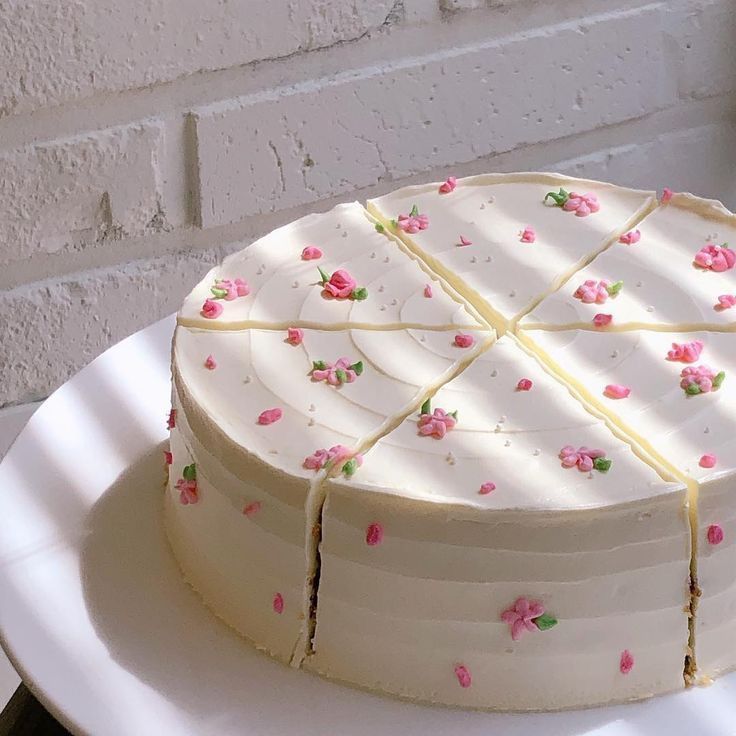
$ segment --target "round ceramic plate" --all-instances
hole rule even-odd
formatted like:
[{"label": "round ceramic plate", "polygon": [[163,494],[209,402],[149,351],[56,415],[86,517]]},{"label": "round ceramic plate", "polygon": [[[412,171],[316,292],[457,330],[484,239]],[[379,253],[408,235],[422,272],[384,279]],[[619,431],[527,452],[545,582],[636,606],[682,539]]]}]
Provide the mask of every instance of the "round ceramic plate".
[{"label": "round ceramic plate", "polygon": [[0,634],[7,653],[33,692],[72,732],[89,734],[260,736],[382,736],[567,735],[628,736],[696,734],[700,736],[736,735],[736,677],[725,677],[714,685],[631,705],[552,714],[491,714],[420,706],[358,691],[283,666],[259,654],[211,614],[181,578],[162,532],[161,515],[167,416],[170,399],[169,350],[174,321],[171,317],[137,333],[106,352],[56,392],[36,412],[0,466]]}]

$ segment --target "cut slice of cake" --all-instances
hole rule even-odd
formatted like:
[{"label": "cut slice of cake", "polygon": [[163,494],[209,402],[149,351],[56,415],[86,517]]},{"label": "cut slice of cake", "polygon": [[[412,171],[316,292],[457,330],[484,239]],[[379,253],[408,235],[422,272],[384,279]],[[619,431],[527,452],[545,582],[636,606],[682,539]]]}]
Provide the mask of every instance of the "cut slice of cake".
[{"label": "cut slice of cake", "polygon": [[607,246],[636,225],[656,204],[654,193],[628,189],[598,182],[574,179],[554,174],[528,173],[484,175],[426,185],[406,187],[367,202],[368,208],[390,229],[401,237],[411,249],[469,300],[501,333]]},{"label": "cut slice of cake", "polygon": [[681,688],[688,640],[690,537],[683,484],[644,462],[599,419],[592,414],[510,336],[503,337],[370,450],[355,475],[326,481],[327,499],[322,518],[321,563],[314,649],[304,666],[331,677],[421,701],[496,709],[547,710],[628,700]]},{"label": "cut slice of cake", "polygon": [[177,327],[173,348],[174,410],[171,420],[170,477],[166,503],[166,524],[171,543],[187,579],[219,616],[258,646],[282,660],[299,662],[309,639],[309,614],[320,498],[319,482],[329,467],[351,474],[358,461],[351,458],[367,443],[392,426],[393,417],[414,410],[427,391],[449,379],[493,339],[493,332],[395,331],[380,333],[355,331],[283,330],[246,330],[233,332]]},{"label": "cut slice of cake", "polygon": [[736,474],[736,335],[717,332],[669,333],[646,331],[610,332],[527,330],[521,336],[575,387],[584,400],[612,419],[644,449],[689,482],[694,520],[697,524],[695,540],[697,555],[693,569],[696,579],[694,644],[698,672],[703,676],[714,676],[735,666],[736,660]]},{"label": "cut slice of cake", "polygon": [[720,330],[736,330],[736,217],[719,202],[701,199],[688,194],[676,194],[669,203],[661,205],[638,225],[578,273],[558,291],[545,299],[519,323],[522,328],[566,328],[599,329],[602,314],[607,330],[644,328],[662,330],[690,331],[703,329]]},{"label": "cut slice of cake", "polygon": [[337,205],[328,213],[309,215],[275,230],[254,243],[231,255],[210,271],[185,300],[178,317],[179,325],[225,330],[255,327],[267,328],[308,327],[322,329],[337,329],[366,327],[451,329],[457,327],[475,329],[483,327],[451,290],[408,253],[400,241],[392,236],[357,203]]}]

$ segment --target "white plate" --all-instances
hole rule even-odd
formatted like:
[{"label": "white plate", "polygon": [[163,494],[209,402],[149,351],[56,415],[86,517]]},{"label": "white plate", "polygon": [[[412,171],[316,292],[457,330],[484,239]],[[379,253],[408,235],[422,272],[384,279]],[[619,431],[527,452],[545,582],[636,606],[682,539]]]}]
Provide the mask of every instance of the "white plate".
[{"label": "white plate", "polygon": [[736,734],[736,677],[730,675],[713,685],[632,705],[553,714],[490,714],[419,706],[353,690],[283,666],[261,655],[212,616],[181,578],[161,530],[164,429],[169,406],[169,346],[174,320],[169,317],[111,348],[52,395],[34,415],[0,466],[0,634],[6,651],[34,693],[71,731],[90,734],[260,736],[343,736],[556,735],[641,736],[654,734],[712,736]]}]

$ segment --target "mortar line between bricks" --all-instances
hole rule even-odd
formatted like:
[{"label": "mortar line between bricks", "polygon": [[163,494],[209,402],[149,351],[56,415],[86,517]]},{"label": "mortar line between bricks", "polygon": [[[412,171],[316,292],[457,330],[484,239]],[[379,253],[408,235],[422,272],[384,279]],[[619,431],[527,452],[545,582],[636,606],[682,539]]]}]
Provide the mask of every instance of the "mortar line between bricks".
[{"label": "mortar line between bricks", "polygon": [[[229,244],[238,245],[255,240],[273,229],[309,213],[325,211],[345,199],[369,199],[398,187],[434,179],[444,179],[448,173],[460,176],[499,171],[550,167],[557,163],[592,155],[603,149],[614,152],[631,146],[630,140],[636,140],[642,145],[655,140],[659,136],[713,124],[736,122],[736,93],[729,93],[716,98],[689,101],[637,118],[576,134],[491,154],[468,162],[441,166],[397,179],[384,179],[374,184],[330,197],[271,212],[253,215],[234,223],[203,229],[191,227],[133,237],[91,246],[81,251],[45,253],[14,263],[0,264],[0,292],[18,289],[34,283],[54,278],[65,278],[86,272],[119,267],[132,262],[215,251],[225,254]],[[196,157],[196,149],[186,155]]]}]

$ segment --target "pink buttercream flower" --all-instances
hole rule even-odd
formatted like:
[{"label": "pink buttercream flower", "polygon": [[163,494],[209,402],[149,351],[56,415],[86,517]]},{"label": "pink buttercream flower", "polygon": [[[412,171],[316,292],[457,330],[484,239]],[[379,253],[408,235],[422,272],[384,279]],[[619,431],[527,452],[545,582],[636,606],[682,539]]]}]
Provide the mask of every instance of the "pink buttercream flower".
[{"label": "pink buttercream flower", "polygon": [[603,327],[608,326],[612,321],[614,317],[610,314],[599,313],[594,316],[593,321],[594,326],[599,327]]},{"label": "pink buttercream flower", "polygon": [[717,245],[709,243],[700,249],[694,258],[694,263],[699,267],[716,272],[723,272],[732,269],[736,263],[736,252],[727,246],[727,244]]},{"label": "pink buttercream flower", "polygon": [[709,543],[714,546],[718,545],[722,542],[724,538],[724,534],[723,530],[721,526],[717,524],[713,524],[708,527],[707,532],[707,539]]},{"label": "pink buttercream flower", "polygon": [[729,309],[736,306],[736,295],[726,294],[718,296],[718,304],[714,307],[718,310],[724,310]]},{"label": "pink buttercream flower", "polygon": [[563,446],[559,454],[563,467],[570,468],[577,466],[581,472],[590,472],[596,466],[595,461],[600,458],[605,458],[606,454],[605,451],[598,449],[593,449],[582,446],[576,450],[573,446]]},{"label": "pink buttercream flower", "polygon": [[352,383],[362,371],[362,362],[351,364],[350,359],[343,356],[333,364],[329,364],[322,361],[317,361],[311,375],[313,381],[325,381],[331,385],[338,386],[347,383]]},{"label": "pink buttercream flower", "polygon": [[532,227],[528,226],[520,233],[520,242],[527,243],[534,243],[536,239],[536,235],[535,231]]},{"label": "pink buttercream flower", "polygon": [[381,524],[377,523],[372,523],[367,527],[366,532],[365,541],[368,546],[375,546],[381,543],[383,539],[383,528]]},{"label": "pink buttercream flower", "polygon": [[311,455],[306,457],[303,462],[303,466],[305,469],[318,470],[324,467],[328,461],[329,457],[327,449],[318,449]]},{"label": "pink buttercream flower", "polygon": [[696,395],[702,393],[708,393],[719,388],[721,383],[725,377],[724,372],[717,373],[713,369],[703,364],[699,366],[691,366],[683,369],[681,373],[681,380],[680,384],[681,388],[691,395]]},{"label": "pink buttercream flower", "polygon": [[306,246],[302,251],[301,256],[302,260],[313,260],[318,259],[322,257],[323,253],[321,249],[315,246]]},{"label": "pink buttercream flower", "polygon": [[331,274],[330,279],[323,283],[323,289],[325,293],[335,298],[345,299],[350,297],[357,284],[354,278],[345,270],[339,269]]},{"label": "pink buttercream flower", "polygon": [[459,238],[459,242],[461,246],[467,246],[472,245],[472,241],[460,234]]},{"label": "pink buttercream flower", "polygon": [[579,194],[574,192],[570,192],[568,199],[562,206],[562,210],[574,212],[579,217],[584,217],[599,211],[600,205],[596,195],[591,193]]},{"label": "pink buttercream flower", "polygon": [[584,303],[590,304],[594,303],[598,304],[602,304],[606,302],[610,295],[608,289],[610,282],[606,280],[597,281],[593,280],[586,280],[579,286],[573,294],[574,298],[580,299]]},{"label": "pink buttercream flower", "polygon": [[443,438],[448,431],[454,428],[457,422],[455,414],[448,413],[443,409],[437,408],[431,413],[422,413],[419,418],[418,426],[419,434],[425,436],[432,436],[438,439]]},{"label": "pink buttercream flower", "polygon": [[533,383],[529,378],[523,378],[518,381],[516,388],[519,391],[528,391],[532,389]]},{"label": "pink buttercream flower", "polygon": [[301,344],[303,340],[304,336],[304,330],[300,328],[289,327],[287,330],[287,336],[286,341],[293,346],[297,346]]},{"label": "pink buttercream flower", "polygon": [[620,672],[625,675],[629,673],[632,669],[634,665],[634,659],[632,655],[629,650],[625,650],[621,653],[620,660]]},{"label": "pink buttercream flower", "polygon": [[454,338],[454,345],[461,348],[468,348],[472,346],[475,342],[475,338],[472,334],[457,333]]},{"label": "pink buttercream flower", "polygon": [[217,367],[217,363],[213,355],[209,354],[204,362],[204,366],[209,370],[213,370]]},{"label": "pink buttercream flower", "polygon": [[408,215],[403,214],[399,214],[396,224],[398,228],[409,234],[414,234],[429,227],[429,217],[425,214],[419,214],[416,204]]},{"label": "pink buttercream flower", "polygon": [[717,456],[711,453],[707,453],[702,456],[699,461],[700,467],[711,469],[717,464]]},{"label": "pink buttercream flower", "polygon": [[252,517],[260,511],[261,507],[261,502],[257,501],[248,503],[244,506],[243,510],[243,514],[248,517]]},{"label": "pink buttercream flower", "polygon": [[282,418],[283,412],[281,408],[274,408],[265,410],[259,414],[257,421],[258,425],[269,425],[278,421]]},{"label": "pink buttercream flower", "polygon": [[195,504],[198,500],[198,489],[196,479],[189,479],[181,478],[176,482],[175,487],[179,492],[180,495],[179,500],[184,505]]},{"label": "pink buttercream flower", "polygon": [[202,316],[208,319],[214,319],[220,316],[224,310],[223,305],[212,299],[208,298],[204,302],[201,311]]},{"label": "pink buttercream flower", "polygon": [[457,185],[456,177],[450,176],[441,184],[438,191],[442,194],[450,193],[454,191]]},{"label": "pink buttercream flower", "polygon": [[282,614],[284,610],[284,600],[282,594],[278,592],[274,594],[272,603],[273,611],[278,614]]},{"label": "pink buttercream flower", "polygon": [[173,462],[173,456],[172,452],[168,451],[164,451],[165,463],[167,465],[171,465]]},{"label": "pink buttercream flower", "polygon": [[[337,445],[327,449],[319,449],[305,459],[303,463],[303,468],[314,470],[318,470],[333,462],[339,462],[348,458],[351,453],[350,449],[343,445]],[[359,466],[362,464],[362,456],[360,454],[353,456]]]},{"label": "pink buttercream flower", "polygon": [[692,363],[698,361],[704,346],[703,342],[699,340],[695,340],[687,343],[677,344],[679,343],[672,343],[672,348],[667,354],[667,359],[671,361],[676,361],[684,363]]},{"label": "pink buttercream flower", "polygon": [[459,664],[454,667],[454,672],[459,684],[463,688],[467,688],[471,687],[472,681],[471,675],[469,669],[464,665]]},{"label": "pink buttercream flower", "polygon": [[531,601],[524,597],[519,597],[515,602],[513,606],[506,610],[501,615],[501,619],[509,625],[511,632],[512,639],[515,641],[519,639],[524,630],[535,631],[539,629],[532,620],[543,615],[545,611],[543,604],[538,601]]},{"label": "pink buttercream flower", "polygon": [[211,291],[216,299],[224,299],[227,301],[231,301],[239,297],[247,296],[250,292],[250,287],[243,279],[239,278],[233,279],[216,279],[213,287],[211,287]]},{"label": "pink buttercream flower", "polygon": [[613,399],[621,399],[626,398],[631,394],[631,389],[626,386],[618,384],[608,384],[604,390],[604,395]]},{"label": "pink buttercream flower", "polygon": [[628,232],[620,236],[619,242],[623,244],[632,245],[637,243],[640,241],[641,235],[640,230],[636,229]]},{"label": "pink buttercream flower", "polygon": [[433,292],[432,287],[430,284],[426,284],[423,293],[425,298],[432,298],[433,296]]},{"label": "pink buttercream flower", "polygon": [[490,481],[485,481],[487,482],[482,483],[479,489],[478,493],[481,495],[488,495],[496,489],[496,484]]},{"label": "pink buttercream flower", "polygon": [[669,203],[674,195],[673,190],[668,187],[664,187],[663,190],[660,201],[664,204]]}]

